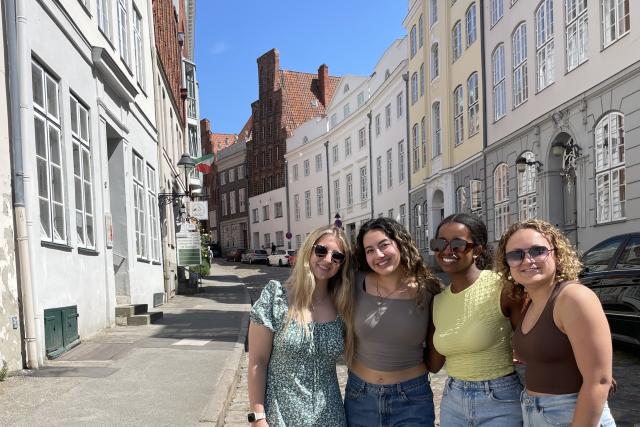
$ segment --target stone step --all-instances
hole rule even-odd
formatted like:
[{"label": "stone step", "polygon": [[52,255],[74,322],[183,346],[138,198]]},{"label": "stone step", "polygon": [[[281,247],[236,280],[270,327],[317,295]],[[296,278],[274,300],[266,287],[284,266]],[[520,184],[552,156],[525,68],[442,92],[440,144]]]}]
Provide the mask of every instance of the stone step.
[{"label": "stone step", "polygon": [[126,317],[143,314],[147,312],[148,308],[148,304],[129,304],[125,305],[120,305],[115,308],[116,313],[116,317]]},{"label": "stone step", "polygon": [[116,317],[116,324],[120,326],[131,326],[148,325],[155,322],[164,316],[162,311],[156,311],[125,317]]}]

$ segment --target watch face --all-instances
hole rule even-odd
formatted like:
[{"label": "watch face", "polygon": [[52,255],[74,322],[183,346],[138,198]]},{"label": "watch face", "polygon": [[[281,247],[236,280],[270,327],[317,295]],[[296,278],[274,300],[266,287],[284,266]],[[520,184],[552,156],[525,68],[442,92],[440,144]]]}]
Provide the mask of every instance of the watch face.
[{"label": "watch face", "polygon": [[252,423],[256,421],[255,417],[255,413],[249,413],[248,416],[248,422]]}]

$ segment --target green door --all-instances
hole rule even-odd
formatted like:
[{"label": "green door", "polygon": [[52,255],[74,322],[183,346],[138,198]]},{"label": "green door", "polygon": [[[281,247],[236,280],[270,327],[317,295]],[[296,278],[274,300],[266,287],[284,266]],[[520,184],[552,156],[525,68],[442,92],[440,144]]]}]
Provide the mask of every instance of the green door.
[{"label": "green door", "polygon": [[44,310],[45,331],[45,344],[47,357],[52,358],[57,357],[74,346],[79,343],[77,306],[69,306],[71,307],[53,308]]}]

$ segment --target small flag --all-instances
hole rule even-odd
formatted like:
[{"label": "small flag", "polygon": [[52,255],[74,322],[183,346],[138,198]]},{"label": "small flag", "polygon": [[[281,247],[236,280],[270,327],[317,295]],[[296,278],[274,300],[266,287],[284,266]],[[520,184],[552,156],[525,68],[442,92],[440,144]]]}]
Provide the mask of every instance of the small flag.
[{"label": "small flag", "polygon": [[199,158],[195,159],[195,164],[196,170],[205,174],[208,174],[211,170],[211,166],[214,160],[214,154],[207,154]]}]

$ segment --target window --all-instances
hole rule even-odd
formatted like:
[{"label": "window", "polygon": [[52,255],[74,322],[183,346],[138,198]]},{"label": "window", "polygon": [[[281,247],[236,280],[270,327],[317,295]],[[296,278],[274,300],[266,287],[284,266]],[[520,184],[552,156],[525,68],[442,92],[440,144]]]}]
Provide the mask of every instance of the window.
[{"label": "window", "polygon": [[431,25],[435,24],[438,20],[438,6],[437,4],[438,0],[430,0],[430,25]]},{"label": "window", "polygon": [[269,248],[271,245],[270,233],[265,233],[264,236],[264,246],[265,248]]},{"label": "window", "polygon": [[629,4],[629,0],[602,0],[602,13],[603,43],[603,47],[606,47],[614,42],[629,31],[630,27]]},{"label": "window", "polygon": [[147,258],[147,253],[146,213],[145,206],[145,191],[144,184],[145,180],[143,167],[144,163],[142,158],[138,154],[134,152],[132,156],[133,182],[134,215],[135,221],[136,251],[136,255],[141,258]]},{"label": "window", "polygon": [[456,212],[459,213],[464,213],[466,212],[467,204],[467,196],[466,189],[464,186],[460,186],[456,191],[456,202],[457,208]]},{"label": "window", "polygon": [[[536,190],[537,172],[536,165],[532,164],[530,165],[526,165],[525,172],[517,172],[518,198],[518,212],[519,220],[533,219],[537,217],[537,207]],[[521,156],[529,162],[535,162],[535,155],[531,152],[524,152]]]},{"label": "window", "polygon": [[433,43],[431,47],[431,80],[432,80],[439,76],[439,66],[438,47],[438,43]]},{"label": "window", "polygon": [[321,154],[317,154],[315,157],[315,164],[316,172],[318,172],[322,171],[323,167],[322,162],[322,156]]},{"label": "window", "polygon": [[334,145],[332,148],[332,154],[333,162],[334,164],[338,162],[339,160],[339,154],[338,150],[339,150],[337,145]]},{"label": "window", "polygon": [[387,188],[391,188],[393,184],[393,175],[392,154],[392,149],[388,149],[386,153],[387,173]]},{"label": "window", "polygon": [[323,192],[323,186],[322,188],[321,186],[316,188],[317,204],[317,214],[319,215],[323,215],[324,211]]},{"label": "window", "polygon": [[90,119],[88,111],[75,96],[71,95],[70,99],[72,140],[73,150],[73,170],[75,195],[76,239],[78,246],[93,249],[95,248],[95,239],[92,180],[92,162],[89,137],[90,129]]},{"label": "window", "polygon": [[640,238],[636,236],[632,236],[626,244],[614,268],[617,270],[633,269],[637,269],[640,264]]},{"label": "window", "polygon": [[365,99],[364,92],[359,92],[357,96],[357,104],[358,108],[362,106],[365,102]]},{"label": "window", "polygon": [[478,76],[477,72],[473,72],[467,81],[468,110],[469,130],[469,137],[475,134],[479,131],[479,105],[478,82]]},{"label": "window", "polygon": [[505,72],[504,45],[500,44],[494,51],[492,56],[493,74],[493,96],[494,118],[494,122],[501,118],[506,114],[506,97]]},{"label": "window", "polygon": [[366,143],[365,136],[365,128],[361,128],[358,133],[359,148],[361,149],[365,147]]},{"label": "window", "polygon": [[126,64],[130,64],[129,41],[129,29],[128,14],[127,9],[126,0],[117,0],[118,26],[119,43],[119,47],[120,55],[122,59]]},{"label": "window", "polygon": [[235,174],[236,170],[234,169],[230,169],[228,172],[228,182],[231,183],[235,181]]},{"label": "window", "polygon": [[226,185],[226,179],[227,173],[228,172],[224,171],[220,173],[220,185]]},{"label": "window", "polygon": [[269,205],[265,205],[262,207],[263,213],[263,221],[269,220],[270,218],[270,207]]},{"label": "window", "polygon": [[279,218],[283,216],[282,202],[275,202],[274,207],[274,216],[275,218]]},{"label": "window", "polygon": [[360,185],[361,201],[364,201],[368,199],[368,181],[367,168],[366,166],[362,166],[361,168],[360,166]]},{"label": "window", "polygon": [[303,165],[304,176],[309,176],[310,172],[310,161],[311,160],[308,159],[304,160]]},{"label": "window", "polygon": [[544,0],[540,5],[535,14],[536,24],[536,43],[537,75],[537,91],[542,90],[554,81],[554,64],[553,60],[554,48],[553,17],[553,5],[552,0]]},{"label": "window", "polygon": [[336,126],[337,124],[337,114],[335,113],[333,113],[330,118],[330,124],[332,128]]},{"label": "window", "polygon": [[504,11],[503,0],[491,0],[491,6],[490,4],[491,10],[490,9],[491,17],[491,26],[495,25],[502,17],[504,13]]},{"label": "window", "polygon": [[305,197],[305,217],[307,218],[311,218],[311,194],[310,190],[306,190],[304,195]]},{"label": "window", "polygon": [[59,108],[59,87],[57,81],[36,63],[32,63],[32,79],[36,157],[41,236],[43,240],[67,244],[66,215],[64,192],[63,156]]},{"label": "window", "polygon": [[397,116],[398,118],[402,117],[403,113],[404,102],[403,99],[403,92],[399,92],[401,93],[398,93],[396,98]]},{"label": "window", "polygon": [[276,246],[279,247],[283,247],[284,245],[284,232],[282,231],[276,231]]},{"label": "window", "polygon": [[[252,211],[252,222],[254,223],[258,223],[259,219],[258,218],[258,208],[254,208]],[[224,198],[224,195],[223,196]]]},{"label": "window", "polygon": [[294,215],[295,221],[299,221],[300,219],[300,201],[299,194],[295,194],[294,197]]},{"label": "window", "polygon": [[380,114],[377,114],[375,117],[375,130],[376,136],[379,136],[381,131],[381,125]]},{"label": "window", "polygon": [[241,188],[238,190],[239,208],[239,212],[242,213],[246,211],[246,192],[245,188]]},{"label": "window", "polygon": [[229,211],[230,215],[232,215],[236,213],[236,204],[235,189],[234,191],[230,191],[229,196]]},{"label": "window", "polygon": [[343,106],[343,114],[344,118],[346,118],[351,114],[350,109],[350,104],[348,103]]},{"label": "window", "polygon": [[418,97],[418,76],[416,72],[414,72],[411,77],[411,103],[412,105],[417,101]]},{"label": "window", "polygon": [[134,8],[133,36],[134,40],[134,48],[136,75],[138,82],[143,89],[145,86],[145,77],[144,56],[143,41],[142,18],[139,12]]},{"label": "window", "polygon": [[298,172],[298,164],[294,164],[292,167],[292,169],[293,181],[298,180],[299,173]]},{"label": "window", "polygon": [[454,25],[452,31],[452,49],[453,59],[454,63],[461,55],[462,53],[462,25],[460,21],[457,21]]},{"label": "window", "polygon": [[340,199],[340,183],[339,179],[335,179],[337,180],[334,180],[334,198],[335,210],[339,210],[341,206]]},{"label": "window", "polygon": [[299,250],[302,244],[302,236],[298,234],[297,236],[296,234],[296,248]]},{"label": "window", "polygon": [[498,240],[507,229],[509,225],[509,210],[508,187],[508,168],[507,164],[503,163],[498,166],[494,172],[494,193],[495,215],[495,234],[494,239]]},{"label": "window", "polygon": [[159,219],[159,210],[156,187],[156,172],[151,166],[147,164],[147,183],[148,213],[150,241],[150,252],[151,260],[156,261],[160,261],[160,250],[159,227],[160,224]]},{"label": "window", "polygon": [[617,112],[611,112],[601,119],[595,129],[595,163],[597,198],[597,223],[603,223],[623,219],[626,215],[625,147],[624,122],[624,116]]},{"label": "window", "polygon": [[419,75],[420,93],[420,97],[424,96],[425,88],[425,78],[424,63],[420,65]]},{"label": "window", "polygon": [[472,213],[478,216],[482,216],[482,184],[480,180],[470,180],[470,191],[471,195],[470,206]]},{"label": "window", "polygon": [[394,209],[389,209],[388,212],[387,217],[390,218],[395,219],[394,216]]},{"label": "window", "polygon": [[454,141],[457,146],[462,143],[464,138],[463,129],[463,116],[464,110],[463,89],[461,84],[454,90],[453,97],[453,111],[454,133]]},{"label": "window", "polygon": [[96,0],[97,10],[97,16],[98,26],[107,39],[111,40],[112,36],[111,29],[111,0]]},{"label": "window", "polygon": [[418,46],[421,48],[423,46],[424,40],[424,28],[423,15],[420,15],[418,23]]},{"label": "window", "polygon": [[385,107],[385,128],[389,128],[391,125],[391,104],[387,104]]},{"label": "window", "polygon": [[350,156],[352,152],[352,148],[351,139],[350,137],[347,137],[344,142],[345,150],[345,158],[349,157]]},{"label": "window", "polygon": [[410,33],[410,57],[412,58],[416,55],[417,51],[417,42],[416,38],[417,36],[416,31],[416,27],[415,25],[411,28]]},{"label": "window", "polygon": [[401,204],[399,208],[400,212],[400,220],[399,222],[404,226],[406,226],[406,206],[405,204]]},{"label": "window", "polygon": [[404,181],[405,177],[405,169],[404,165],[405,161],[405,152],[404,141],[400,141],[398,144],[398,165],[399,169],[398,171],[399,179],[400,184]]},{"label": "window", "polygon": [[418,124],[414,124],[412,128],[412,134],[411,134],[413,150],[413,172],[415,173],[420,167],[420,154],[419,135],[419,131]]},{"label": "window", "polygon": [[526,30],[526,24],[522,23],[515,30],[512,37],[513,80],[513,106],[514,108],[525,102],[528,98],[527,65],[527,53]]},{"label": "window", "polygon": [[423,166],[426,166],[427,159],[426,132],[426,117],[423,116],[421,120],[421,136],[422,158],[422,162]]},{"label": "window", "polygon": [[477,37],[476,14],[476,4],[472,3],[469,7],[466,12],[466,29],[467,33],[466,42],[467,47],[471,46],[475,41]]},{"label": "window", "polygon": [[347,202],[347,206],[351,206],[353,203],[353,178],[351,173],[350,173],[346,175],[346,190]]},{"label": "window", "polygon": [[416,242],[416,246],[419,248],[423,248],[423,243],[421,238],[422,234],[422,227],[421,229],[422,221],[422,206],[419,202],[418,204],[414,205],[414,214],[413,219],[414,221],[413,226],[414,224],[413,231],[413,235]]},{"label": "window", "polygon": [[583,266],[588,268],[589,272],[607,270],[611,261],[615,255],[626,236],[617,236],[608,239],[598,244],[587,252],[581,259]]},{"label": "window", "polygon": [[588,59],[587,47],[588,45],[588,27],[587,0],[565,0],[566,34],[566,41],[567,71],[571,71]]},{"label": "window", "polygon": [[376,181],[377,193],[381,195],[382,189],[382,158],[383,157],[379,156],[376,159]]},{"label": "window", "polygon": [[246,178],[245,173],[245,165],[242,165],[237,167],[237,176],[238,180]]},{"label": "window", "polygon": [[432,104],[432,153],[433,159],[441,154],[440,127],[440,105],[439,101]]}]

